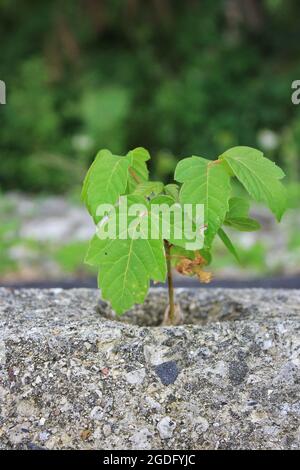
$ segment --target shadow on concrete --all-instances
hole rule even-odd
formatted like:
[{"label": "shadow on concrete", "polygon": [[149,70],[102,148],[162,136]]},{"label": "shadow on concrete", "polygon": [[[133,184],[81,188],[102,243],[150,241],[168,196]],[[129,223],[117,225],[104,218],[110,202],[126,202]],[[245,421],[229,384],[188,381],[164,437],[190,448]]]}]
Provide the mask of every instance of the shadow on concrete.
[{"label": "shadow on concrete", "polygon": [[[231,279],[227,280],[223,279],[215,279],[209,284],[201,284],[195,279],[184,278],[184,277],[175,279],[174,283],[176,287],[187,287],[200,288],[204,287],[209,288],[219,287],[232,288],[267,288],[300,289],[300,276],[293,276],[291,277],[276,277],[251,279],[235,280]],[[92,277],[91,278],[81,279],[65,279],[25,282],[8,282],[10,283],[0,282],[0,287],[21,288],[63,288],[67,289],[74,288],[97,288],[97,282],[96,278]],[[166,286],[166,284],[159,283],[152,287],[159,287]]]}]

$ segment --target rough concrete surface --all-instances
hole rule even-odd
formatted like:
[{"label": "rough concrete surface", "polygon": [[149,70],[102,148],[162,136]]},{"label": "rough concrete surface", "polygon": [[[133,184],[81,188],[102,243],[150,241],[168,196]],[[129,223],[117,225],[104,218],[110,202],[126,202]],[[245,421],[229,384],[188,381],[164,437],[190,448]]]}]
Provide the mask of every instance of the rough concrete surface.
[{"label": "rough concrete surface", "polygon": [[0,294],[0,448],[39,449],[300,449],[300,291],[199,289],[178,289],[176,294],[188,324],[175,327],[159,327],[167,301],[167,293],[159,288],[150,292],[144,307],[139,306],[117,321],[105,301],[100,301],[99,291],[86,289],[14,290],[2,288]]}]

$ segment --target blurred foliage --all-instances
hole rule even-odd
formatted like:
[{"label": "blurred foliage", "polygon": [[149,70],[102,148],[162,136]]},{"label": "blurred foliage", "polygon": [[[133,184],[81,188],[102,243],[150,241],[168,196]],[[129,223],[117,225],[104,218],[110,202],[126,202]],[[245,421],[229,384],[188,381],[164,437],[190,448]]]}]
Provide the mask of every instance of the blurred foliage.
[{"label": "blurred foliage", "polygon": [[290,234],[288,246],[289,248],[292,252],[298,250],[296,251],[300,251],[300,236],[299,232],[294,232]]},{"label": "blurred foliage", "polygon": [[0,0],[0,31],[1,51],[0,78],[7,84],[7,105],[1,106],[0,147],[0,185],[5,189],[17,188],[21,190],[63,192],[79,185],[87,166],[98,149],[106,146],[116,153],[122,153],[135,146],[144,145],[155,157],[152,173],[167,180],[175,164],[174,154],[180,157],[196,154],[212,157],[222,152],[225,147],[241,144],[261,147],[268,155],[285,167],[291,179],[299,180],[300,122],[300,108],[291,104],[291,82],[300,77],[300,32],[299,27],[300,3],[296,0],[185,0],[95,0],[63,1],[29,0],[22,2],[15,0]]},{"label": "blurred foliage", "polygon": [[291,182],[291,183],[287,185],[287,189],[288,205],[289,208],[299,208],[300,200],[300,186],[299,182]]},{"label": "blurred foliage", "polygon": [[9,250],[17,243],[17,234],[18,224],[17,220],[11,217],[11,212],[13,208],[10,203],[6,200],[0,192],[0,217],[1,221],[0,228],[0,276],[4,273],[16,270],[16,264],[9,254]]},{"label": "blurred foliage", "polygon": [[240,262],[240,266],[233,262],[232,254],[226,252],[221,244],[219,244],[214,248],[213,259],[211,266],[211,270],[214,272],[219,272],[217,270],[235,267],[235,269],[239,267],[243,272],[247,272],[247,276],[252,275],[270,274],[266,262],[267,247],[261,242],[254,242],[251,246],[247,247],[242,246],[238,241],[235,245],[239,254]]},{"label": "blurred foliage", "polygon": [[72,242],[57,248],[54,254],[54,258],[57,262],[61,268],[64,273],[75,275],[81,275],[89,273],[97,274],[97,270],[90,266],[84,265],[83,262],[84,258],[85,258],[88,246],[88,242]]}]

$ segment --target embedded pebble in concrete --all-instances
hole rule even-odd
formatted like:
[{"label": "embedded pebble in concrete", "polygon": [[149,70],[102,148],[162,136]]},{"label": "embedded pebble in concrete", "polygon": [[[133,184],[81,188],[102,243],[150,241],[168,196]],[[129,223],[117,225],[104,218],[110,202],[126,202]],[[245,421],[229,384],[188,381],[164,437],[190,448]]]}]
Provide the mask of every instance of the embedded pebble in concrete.
[{"label": "embedded pebble in concrete", "polygon": [[86,289],[14,290],[1,288],[0,293],[0,449],[271,449],[300,449],[300,381],[300,292],[275,290],[179,289],[175,292],[187,323],[176,327],[161,327],[168,294],[164,289],[152,289],[143,306],[137,306],[120,318],[115,316],[105,301],[99,302],[99,291]]},{"label": "embedded pebble in concrete", "polygon": [[133,371],[127,373],[125,377],[126,377],[127,382],[133,385],[141,384],[143,381],[145,377],[146,373],[144,369],[142,369]]},{"label": "embedded pebble in concrete", "polygon": [[163,363],[156,366],[155,370],[161,381],[164,385],[169,385],[174,383],[177,378],[179,372],[175,361],[169,361],[164,363]]},{"label": "embedded pebble in concrete", "polygon": [[172,437],[174,429],[176,428],[176,422],[167,416],[166,416],[158,423],[157,428],[159,432],[161,439],[169,439]]}]

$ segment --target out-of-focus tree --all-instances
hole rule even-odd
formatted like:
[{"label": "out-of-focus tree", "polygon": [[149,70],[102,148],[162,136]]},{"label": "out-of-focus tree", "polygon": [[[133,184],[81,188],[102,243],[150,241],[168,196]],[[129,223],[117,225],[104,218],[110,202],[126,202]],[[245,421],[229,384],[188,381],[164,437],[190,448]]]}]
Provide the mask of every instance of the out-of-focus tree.
[{"label": "out-of-focus tree", "polygon": [[[0,78],[7,84],[7,104],[1,107],[0,148],[0,185],[6,188],[19,188],[30,191],[64,191],[79,183],[80,176],[98,148],[107,146],[121,153],[132,147],[143,144],[162,160],[152,168],[154,175],[162,172],[172,161],[172,154],[184,156],[203,150],[204,156],[213,157],[226,147],[237,144],[256,145],[265,129],[277,136],[277,147],[265,151],[283,166],[291,167],[291,154],[294,162],[299,161],[300,139],[298,128],[300,108],[291,104],[291,82],[300,77],[300,64],[299,60],[300,34],[299,28],[300,4],[297,0],[184,0],[80,0],[76,2],[69,0],[29,0],[22,2],[15,0],[0,0],[0,37],[1,49]],[[299,172],[299,165],[294,163],[292,174]]]}]

